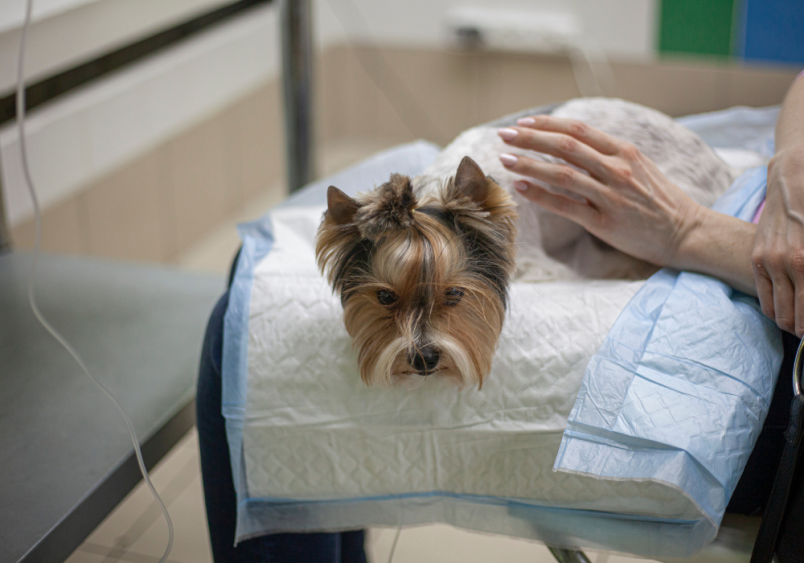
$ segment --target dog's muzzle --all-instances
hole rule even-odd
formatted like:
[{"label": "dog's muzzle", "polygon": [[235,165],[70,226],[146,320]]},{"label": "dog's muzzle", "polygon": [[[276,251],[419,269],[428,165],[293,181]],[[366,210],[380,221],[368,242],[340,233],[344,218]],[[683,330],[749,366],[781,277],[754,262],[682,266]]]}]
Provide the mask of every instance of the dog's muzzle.
[{"label": "dog's muzzle", "polygon": [[439,362],[440,356],[439,350],[431,346],[426,346],[409,351],[408,356],[408,361],[413,368],[421,375],[425,376],[434,372]]}]

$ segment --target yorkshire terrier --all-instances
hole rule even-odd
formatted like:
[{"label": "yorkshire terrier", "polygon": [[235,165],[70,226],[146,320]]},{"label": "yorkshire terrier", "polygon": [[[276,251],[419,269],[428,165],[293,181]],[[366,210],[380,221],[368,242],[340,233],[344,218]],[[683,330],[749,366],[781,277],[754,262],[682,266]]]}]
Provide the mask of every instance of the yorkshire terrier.
[{"label": "yorkshire terrier", "polygon": [[[589,235],[582,228],[525,200],[512,186],[517,177],[498,162],[500,152],[527,154],[503,144],[494,127],[483,126],[468,130],[451,143],[422,175],[412,179],[396,173],[374,190],[353,199],[332,185],[327,192],[328,207],[318,231],[316,245],[317,263],[342,302],[346,329],[353,339],[362,380],[369,385],[421,382],[428,376],[450,377],[460,385],[482,385],[490,370],[508,302],[510,280],[537,281],[577,278],[646,278],[656,267],[629,257]],[[710,206],[735,178],[737,173],[722,161],[698,136],[659,112],[620,100],[584,99],[570,101],[553,111],[553,115],[577,119],[634,144],[693,199]],[[554,161],[558,159],[530,152],[528,157]]]}]

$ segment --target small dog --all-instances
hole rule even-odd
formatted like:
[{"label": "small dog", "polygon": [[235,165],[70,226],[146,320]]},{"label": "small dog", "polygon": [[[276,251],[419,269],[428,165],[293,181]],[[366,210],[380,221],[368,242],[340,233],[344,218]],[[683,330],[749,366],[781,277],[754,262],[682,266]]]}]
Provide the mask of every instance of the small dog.
[{"label": "small dog", "polygon": [[[510,280],[538,281],[580,278],[645,278],[657,268],[626,255],[593,238],[584,229],[525,200],[511,185],[517,177],[498,162],[500,152],[519,152],[501,142],[494,127],[482,126],[466,131],[448,146],[422,175],[413,179],[396,173],[373,191],[353,199],[332,185],[327,192],[328,206],[317,234],[316,254],[319,267],[341,299],[346,329],[353,339],[362,379],[367,384],[419,383],[432,374],[451,378],[461,385],[481,385],[488,374],[504,320]],[[661,113],[622,100],[592,99],[571,100],[554,111],[553,115],[578,119],[613,136],[633,143],[695,201],[709,207],[737,176],[699,137]],[[529,157],[562,162],[549,156],[527,153]]]}]

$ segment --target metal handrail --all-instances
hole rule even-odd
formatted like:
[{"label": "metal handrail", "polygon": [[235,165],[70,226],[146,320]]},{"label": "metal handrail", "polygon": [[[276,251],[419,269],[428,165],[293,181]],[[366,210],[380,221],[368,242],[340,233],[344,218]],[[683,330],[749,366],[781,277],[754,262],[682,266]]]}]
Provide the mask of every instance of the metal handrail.
[{"label": "metal handrail", "polygon": [[802,394],[801,375],[801,361],[802,351],[804,348],[804,339],[802,339],[798,347],[795,359],[793,371],[793,388],[794,396],[799,396]]},{"label": "metal handrail", "polygon": [[10,232],[7,226],[5,216],[5,212],[3,200],[3,190],[2,181],[0,181],[0,254],[10,251],[11,247],[11,241]]}]

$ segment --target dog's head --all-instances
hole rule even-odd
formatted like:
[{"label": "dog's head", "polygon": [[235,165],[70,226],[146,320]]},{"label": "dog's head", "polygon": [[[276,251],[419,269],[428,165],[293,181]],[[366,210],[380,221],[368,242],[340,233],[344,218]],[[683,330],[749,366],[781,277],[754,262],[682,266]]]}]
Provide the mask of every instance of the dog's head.
[{"label": "dog's head", "polygon": [[328,208],[318,232],[316,250],[318,264],[343,302],[345,325],[354,342],[362,378],[369,385],[408,382],[434,375],[453,377],[461,384],[481,385],[489,370],[503,322],[507,300],[509,278],[515,267],[516,210],[510,195],[481,171],[473,160],[465,156],[454,177],[445,182],[439,193],[417,200],[409,177],[396,174],[369,194],[352,199],[334,186],[328,189]]}]

